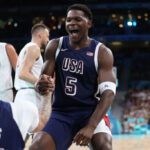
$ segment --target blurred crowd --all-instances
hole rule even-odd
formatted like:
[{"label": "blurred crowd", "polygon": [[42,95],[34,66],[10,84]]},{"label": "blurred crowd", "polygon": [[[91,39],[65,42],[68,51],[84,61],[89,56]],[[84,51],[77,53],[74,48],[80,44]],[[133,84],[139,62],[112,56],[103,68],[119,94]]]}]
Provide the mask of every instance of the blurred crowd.
[{"label": "blurred crowd", "polygon": [[124,103],[125,101],[124,114],[122,119],[123,133],[135,133],[137,129],[142,129],[142,128],[146,130],[146,129],[150,128],[150,87],[144,87],[140,89],[133,88],[129,88],[128,92],[126,93]]}]

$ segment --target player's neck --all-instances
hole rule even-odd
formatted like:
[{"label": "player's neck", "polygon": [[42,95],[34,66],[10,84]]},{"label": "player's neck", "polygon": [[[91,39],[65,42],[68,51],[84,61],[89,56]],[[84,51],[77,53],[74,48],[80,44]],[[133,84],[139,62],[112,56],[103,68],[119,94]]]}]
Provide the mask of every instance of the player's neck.
[{"label": "player's neck", "polygon": [[91,44],[91,40],[87,35],[87,37],[77,42],[70,41],[70,45],[75,49],[77,50],[80,49],[87,47]]},{"label": "player's neck", "polygon": [[36,43],[40,48],[41,46],[41,41],[36,38],[32,38],[31,42]]}]

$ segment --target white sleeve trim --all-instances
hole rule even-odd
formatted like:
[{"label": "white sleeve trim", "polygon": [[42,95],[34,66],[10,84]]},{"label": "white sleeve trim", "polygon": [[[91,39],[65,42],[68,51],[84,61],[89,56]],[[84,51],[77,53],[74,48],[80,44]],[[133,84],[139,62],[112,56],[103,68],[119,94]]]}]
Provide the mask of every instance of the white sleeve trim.
[{"label": "white sleeve trim", "polygon": [[63,39],[63,37],[60,37],[58,46],[56,51],[55,60],[56,60],[58,56],[62,45]]},{"label": "white sleeve trim", "polygon": [[97,46],[96,47],[94,58],[95,67],[97,72],[98,72],[98,57],[99,47],[103,44],[99,42]]},{"label": "white sleeve trim", "polygon": [[105,90],[109,90],[113,91],[114,95],[116,94],[116,84],[112,82],[108,81],[107,82],[103,82],[98,85],[99,86],[100,94],[102,94]]}]

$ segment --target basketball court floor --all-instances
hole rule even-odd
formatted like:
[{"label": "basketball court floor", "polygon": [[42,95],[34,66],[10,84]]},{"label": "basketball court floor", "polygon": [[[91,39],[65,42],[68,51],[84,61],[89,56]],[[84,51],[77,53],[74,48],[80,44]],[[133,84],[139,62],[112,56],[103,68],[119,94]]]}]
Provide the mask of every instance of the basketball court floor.
[{"label": "basketball court floor", "polygon": [[[150,150],[150,135],[129,135],[123,136],[125,135],[120,135],[118,136],[114,136],[113,139],[113,150]],[[71,150],[89,150],[89,148],[87,147],[83,147],[77,146],[74,144],[68,149]],[[31,139],[29,139],[26,145],[26,148],[23,150],[28,150],[28,146],[30,145],[31,141]]]}]

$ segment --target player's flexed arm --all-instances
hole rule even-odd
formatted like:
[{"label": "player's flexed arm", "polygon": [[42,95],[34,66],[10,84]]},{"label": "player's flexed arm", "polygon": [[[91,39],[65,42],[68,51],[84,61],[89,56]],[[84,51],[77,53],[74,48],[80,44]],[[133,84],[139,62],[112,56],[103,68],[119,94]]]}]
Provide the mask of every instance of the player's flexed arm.
[{"label": "player's flexed arm", "polygon": [[20,71],[19,74],[19,78],[30,83],[34,84],[37,80],[37,79],[31,72],[32,68],[34,65],[37,59],[39,58],[40,54],[40,49],[39,47],[34,45],[35,46],[30,46],[26,51],[24,59],[21,65]]},{"label": "player's flexed arm", "polygon": [[103,45],[101,46],[100,47],[98,57],[98,84],[101,95],[100,100],[101,101],[97,104],[96,108],[91,117],[89,120],[88,124],[78,132],[74,139],[74,142],[81,145],[86,145],[91,142],[89,141],[91,140],[94,133],[94,131],[99,123],[103,118],[106,114],[113,101],[116,89],[116,80],[113,71],[113,56],[111,52],[108,48]]},{"label": "player's flexed arm", "polygon": [[42,95],[47,95],[51,89],[53,89],[52,85],[51,80],[48,79],[53,76],[54,72],[55,64],[55,56],[57,48],[59,43],[59,39],[53,39],[55,40],[51,40],[48,44],[46,48],[45,55],[45,60],[44,64],[42,68],[41,75],[40,79],[36,82],[36,90]]}]

